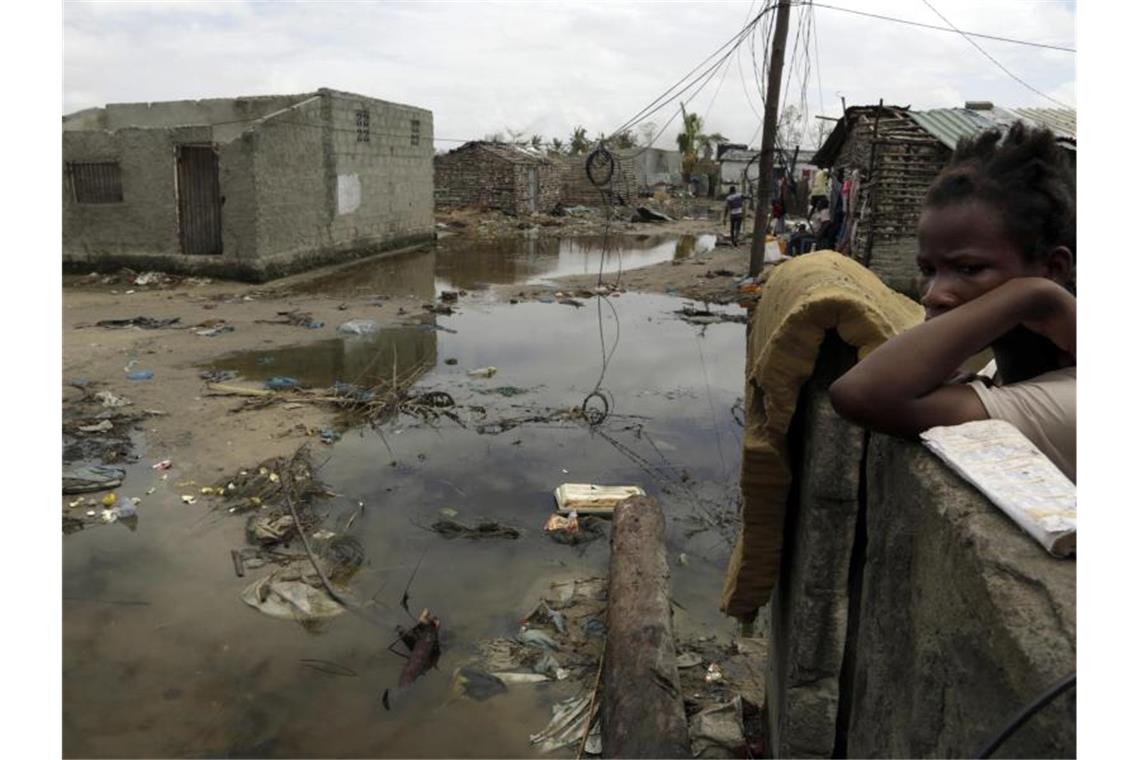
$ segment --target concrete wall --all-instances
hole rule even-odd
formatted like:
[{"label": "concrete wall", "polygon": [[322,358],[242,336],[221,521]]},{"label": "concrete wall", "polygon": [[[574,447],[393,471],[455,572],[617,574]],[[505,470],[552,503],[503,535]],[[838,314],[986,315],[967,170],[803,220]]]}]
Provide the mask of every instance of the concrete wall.
[{"label": "concrete wall", "polygon": [[[99,131],[67,131],[63,132],[62,201],[63,260],[88,264],[105,257],[118,257],[140,254],[167,256],[181,254],[176,197],[176,146],[183,143],[209,142],[210,134],[208,126],[158,129],[127,128],[113,132]],[[108,204],[78,204],[66,164],[73,161],[117,161],[120,165],[123,202]]]},{"label": "concrete wall", "polygon": [[[802,392],[790,444],[799,453],[798,488],[790,497],[780,581],[770,605],[769,724],[773,750],[777,757],[926,757],[973,756],[1025,706],[1057,681],[1075,671],[1075,561],[1053,559],[982,496],[916,443],[863,432],[836,416],[826,397],[827,383],[853,361],[849,350],[829,335],[813,376]],[[1066,757],[1075,756],[1075,692],[1070,692],[1037,715],[1008,740],[997,756]]]},{"label": "concrete wall", "polygon": [[173,101],[109,104],[102,108],[88,109],[64,117],[64,129],[99,129],[114,130],[130,127],[165,127],[191,125],[211,125],[215,127],[213,142],[224,143],[236,138],[256,121],[270,114],[289,107],[310,97],[310,94]]},{"label": "concrete wall", "polygon": [[[76,129],[74,125],[114,121],[107,115],[132,120],[230,117],[225,108],[250,114],[274,108],[295,96],[214,101],[188,101],[170,104],[139,104],[77,114],[63,133],[65,161],[113,159],[122,163],[123,204],[76,205],[66,175],[64,183],[64,264],[82,269],[90,266],[152,268],[263,280],[308,268],[433,239],[431,153],[433,121],[430,111],[324,89],[318,94],[267,117],[228,142],[218,143],[218,128],[125,128],[112,131]],[[212,143],[218,147],[224,254],[217,256],[180,255],[174,149],[178,143]],[[355,112],[366,107],[370,112],[369,141],[357,143]],[[420,121],[419,145],[411,145],[411,119]]]}]

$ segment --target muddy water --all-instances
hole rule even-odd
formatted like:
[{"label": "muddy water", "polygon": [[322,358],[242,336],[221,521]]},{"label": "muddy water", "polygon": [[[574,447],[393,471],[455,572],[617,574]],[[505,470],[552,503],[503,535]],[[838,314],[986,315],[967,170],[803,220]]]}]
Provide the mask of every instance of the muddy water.
[{"label": "muddy water", "polygon": [[[726,636],[731,629],[715,609],[732,528],[710,526],[710,516],[733,512],[741,433],[731,411],[743,388],[744,327],[738,323],[693,327],[673,317],[680,299],[629,294],[577,308],[547,303],[501,304],[473,296],[460,302],[458,315],[435,317],[437,329],[405,326],[364,338],[321,341],[307,347],[227,357],[217,362],[253,378],[287,373],[312,386],[388,373],[411,355],[425,362],[416,389],[447,390],[461,406],[485,406],[487,415],[463,428],[446,419],[433,427],[403,416],[380,429],[349,429],[337,444],[317,450],[321,476],[340,495],[321,504],[329,529],[340,530],[361,501],[366,505],[349,532],[363,544],[368,560],[352,584],[359,597],[372,598],[383,628],[345,614],[313,630],[263,615],[242,603],[238,594],[264,569],[236,578],[228,554],[243,543],[242,520],[179,502],[178,494],[195,489],[175,470],[162,482],[144,460],[130,470],[120,497],[144,496],[137,532],[114,524],[66,536],[64,548],[64,750],[68,756],[475,756],[534,756],[527,737],[547,724],[551,704],[576,692],[579,682],[517,687],[483,703],[451,698],[450,673],[472,655],[478,639],[510,635],[551,581],[606,572],[607,541],[575,548],[550,543],[540,527],[553,508],[552,490],[562,482],[637,483],[661,501],[667,516],[667,541],[679,630]],[[404,661],[386,651],[396,624],[410,624],[397,602],[421,557],[410,593],[412,610],[428,607],[442,619],[443,659],[391,713],[382,708],[379,694],[395,682]],[[450,253],[435,252],[436,288],[467,283],[524,281],[552,270],[524,268],[503,281],[509,251],[484,253],[458,267]],[[578,405],[599,383],[614,401],[611,417],[595,429],[578,423],[530,423],[499,432],[493,421]],[[446,508],[458,510],[458,521],[491,518],[525,530],[518,541],[448,541],[424,529]],[[329,675],[300,665],[303,658],[324,659],[353,670],[355,677]],[[497,366],[490,379],[469,378],[468,369]],[[602,339],[609,359],[602,375]]]}]

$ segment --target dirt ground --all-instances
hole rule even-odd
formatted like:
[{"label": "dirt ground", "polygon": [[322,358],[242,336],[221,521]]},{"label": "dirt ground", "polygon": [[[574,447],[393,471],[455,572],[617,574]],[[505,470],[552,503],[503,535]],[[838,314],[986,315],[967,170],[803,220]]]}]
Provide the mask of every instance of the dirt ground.
[{"label": "dirt ground", "polygon": [[[199,374],[207,363],[232,352],[300,345],[336,336],[335,327],[351,319],[373,319],[381,328],[412,323],[425,313],[423,297],[363,293],[349,298],[304,291],[305,283],[329,273],[328,268],[259,285],[188,279],[165,285],[137,285],[129,274],[65,276],[63,286],[63,364],[62,393],[66,426],[70,407],[74,426],[76,403],[102,390],[128,399],[138,418],[135,429],[144,433],[145,449],[134,453],[154,459],[174,459],[184,475],[203,483],[254,460],[290,454],[302,443],[319,441],[318,430],[333,423],[335,409],[311,404],[289,409],[277,404],[255,412],[233,413],[245,399],[213,394]],[[736,280],[748,272],[748,247],[717,247],[707,253],[626,272],[610,287],[619,290],[672,294],[708,303],[749,303],[757,294],[740,292]],[[520,234],[518,220],[493,212],[460,211],[437,216],[437,226],[453,234],[482,238]],[[553,235],[601,234],[606,222],[596,211],[588,216],[529,216],[523,224]],[[610,221],[610,234],[717,234],[717,220],[684,219],[673,222],[649,224]],[[584,295],[597,284],[596,278],[579,276],[560,279],[558,287],[498,286],[494,295],[502,300],[538,298],[559,289]],[[97,321],[138,317],[179,318],[177,325],[156,329],[95,327]],[[261,321],[282,320],[278,312],[305,311],[325,326],[321,329]],[[220,321],[235,329],[209,337],[196,334],[195,327]],[[128,380],[129,370],[153,371],[151,380]],[[82,406],[88,420],[96,406],[89,401]]]}]

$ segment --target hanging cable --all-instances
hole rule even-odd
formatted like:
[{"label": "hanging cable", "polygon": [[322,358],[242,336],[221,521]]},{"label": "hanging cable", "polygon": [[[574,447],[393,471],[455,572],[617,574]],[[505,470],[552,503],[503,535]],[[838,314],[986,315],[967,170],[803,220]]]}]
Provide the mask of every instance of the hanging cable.
[{"label": "hanging cable", "polygon": [[1017,82],[1038,95],[1066,109],[1071,109],[1074,107],[1048,95],[1030,84],[1016,75],[1002,64],[967,35],[956,27],[927,0],[923,0],[924,4],[941,19],[961,35],[969,43],[1002,71]]},{"label": "hanging cable", "polygon": [[1051,687],[1028,705],[1000,732],[978,753],[977,758],[981,760],[988,758],[1019,728],[1061,694],[1071,688],[1075,688],[1077,676],[1075,672]]}]

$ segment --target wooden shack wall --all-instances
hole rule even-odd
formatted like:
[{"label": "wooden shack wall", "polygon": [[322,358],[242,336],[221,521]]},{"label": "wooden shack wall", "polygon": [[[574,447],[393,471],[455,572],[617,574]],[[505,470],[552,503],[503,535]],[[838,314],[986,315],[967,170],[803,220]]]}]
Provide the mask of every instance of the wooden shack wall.
[{"label": "wooden shack wall", "polygon": [[[949,158],[951,151],[919,126],[903,111],[891,109],[880,115],[876,139],[874,114],[865,114],[858,117],[835,162],[835,166],[848,170],[858,168],[862,179],[860,195],[856,204],[859,221],[851,243],[851,254],[868,265],[889,287],[913,297],[918,297],[916,254],[917,250],[917,225],[926,191]],[[872,151],[875,164],[872,171]]]}]

